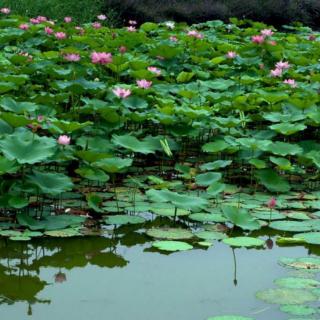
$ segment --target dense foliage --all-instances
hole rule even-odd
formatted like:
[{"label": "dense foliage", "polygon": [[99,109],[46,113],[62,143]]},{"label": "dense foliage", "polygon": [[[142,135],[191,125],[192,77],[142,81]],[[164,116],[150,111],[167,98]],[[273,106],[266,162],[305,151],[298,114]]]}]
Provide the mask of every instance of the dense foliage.
[{"label": "dense foliage", "polygon": [[[52,212],[58,213],[75,202],[61,202],[73,190],[69,197],[76,199],[77,211],[98,214],[114,212],[119,214],[105,218],[105,223],[114,225],[143,223],[144,217],[119,215],[122,211],[133,212],[153,212],[157,214],[176,218],[188,215],[194,221],[229,222],[245,230],[256,230],[262,226],[245,210],[240,208],[240,192],[237,208],[232,206],[213,209],[218,200],[243,188],[246,192],[265,191],[287,194],[290,190],[299,190],[301,195],[293,194],[282,199],[304,198],[304,192],[318,190],[320,159],[319,128],[320,121],[319,100],[319,41],[309,28],[291,28],[288,33],[278,32],[260,23],[249,25],[234,19],[230,25],[217,20],[192,26],[170,22],[161,24],[145,23],[136,29],[134,20],[127,28],[111,29],[103,26],[106,17],[100,15],[97,22],[79,27],[68,16],[63,23],[55,24],[42,16],[29,20],[16,16],[8,16],[8,10],[2,9],[0,44],[2,48],[0,59],[1,76],[0,87],[0,152],[0,204],[4,215],[17,218],[18,223],[34,231],[45,230],[51,235],[57,235],[54,230],[80,224],[83,220],[74,216],[61,215],[54,218],[46,215]],[[263,211],[268,196],[259,194],[249,199]],[[312,231],[318,228],[317,221],[307,226],[293,226],[295,231]],[[284,221],[284,225],[274,225],[275,229],[293,228],[291,221]],[[318,210],[318,202],[307,201],[303,206]],[[35,220],[31,216],[44,214],[46,219]],[[78,230],[70,229],[65,234],[76,235]],[[271,221],[268,209],[263,218]],[[314,195],[306,200],[317,200],[319,196]],[[225,203],[236,200],[224,198]],[[121,184],[125,189],[117,188]]]}]

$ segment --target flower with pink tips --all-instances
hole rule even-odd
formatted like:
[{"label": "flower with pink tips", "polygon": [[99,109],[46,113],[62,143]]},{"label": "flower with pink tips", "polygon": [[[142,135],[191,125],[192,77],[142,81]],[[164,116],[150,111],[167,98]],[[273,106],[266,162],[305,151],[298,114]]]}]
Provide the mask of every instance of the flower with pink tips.
[{"label": "flower with pink tips", "polygon": [[71,62],[76,62],[80,60],[81,59],[79,54],[73,53],[68,53],[70,54],[65,54],[64,57],[65,60]]},{"label": "flower with pink tips", "polygon": [[95,29],[100,29],[102,26],[100,22],[94,22],[93,24],[92,22],[92,27]]},{"label": "flower with pink tips", "polygon": [[136,32],[136,28],[133,26],[129,26],[128,28],[127,26],[127,31],[132,32]]},{"label": "flower with pink tips", "polygon": [[169,40],[170,38],[170,41],[174,42],[178,42],[178,38],[175,36],[170,36]]},{"label": "flower with pink tips", "polygon": [[103,21],[107,19],[107,16],[103,14],[101,14],[97,16],[97,19],[101,21]]},{"label": "flower with pink tips", "polygon": [[253,43],[260,44],[264,43],[265,39],[266,38],[262,35],[255,35],[251,37],[251,39]]},{"label": "flower with pink tips", "polygon": [[125,99],[126,98],[131,95],[131,91],[130,89],[126,89],[118,87],[112,90],[113,92],[117,97]]},{"label": "flower with pink tips", "polygon": [[226,56],[228,59],[232,59],[236,58],[237,54],[237,53],[233,51],[228,51],[230,52],[227,52]]},{"label": "flower with pink tips", "polygon": [[10,14],[11,10],[8,8],[1,8],[0,11],[1,13],[6,14]]},{"label": "flower with pink tips", "polygon": [[71,23],[72,21],[72,17],[68,16],[64,17],[64,22],[67,23]]},{"label": "flower with pink tips", "polygon": [[66,39],[67,35],[66,37],[66,33],[62,32],[56,32],[55,35],[56,39],[61,40]]},{"label": "flower with pink tips", "polygon": [[28,30],[29,29],[29,25],[25,23],[24,24],[20,24],[19,29],[24,30]]},{"label": "flower with pink tips", "polygon": [[297,84],[294,79],[286,79],[282,82],[285,84],[286,84],[290,85],[292,88],[296,88],[297,86]]},{"label": "flower with pink tips", "polygon": [[195,30],[192,30],[188,31],[187,35],[191,37],[197,38],[198,39],[202,39],[204,36],[202,34]]},{"label": "flower with pink tips", "polygon": [[147,68],[148,70],[149,71],[157,75],[157,76],[161,75],[161,70],[159,68],[152,66],[150,66]]},{"label": "flower with pink tips", "polygon": [[41,23],[42,22],[46,22],[47,21],[47,17],[43,16],[38,16],[36,19]]},{"label": "flower with pink tips", "polygon": [[36,24],[40,24],[40,21],[36,18],[31,18],[29,19],[30,23],[35,25]]},{"label": "flower with pink tips", "polygon": [[57,140],[58,144],[63,145],[69,145],[71,140],[71,138],[69,136],[65,135],[60,135]]},{"label": "flower with pink tips", "polygon": [[277,203],[276,199],[273,197],[271,197],[267,204],[268,208],[270,209],[274,209]]},{"label": "flower with pink tips", "polygon": [[264,29],[260,31],[261,35],[265,36],[266,37],[271,36],[275,33],[270,29]]},{"label": "flower with pink tips", "polygon": [[111,53],[101,52],[93,52],[91,55],[91,60],[93,64],[107,64],[112,63],[112,55]]},{"label": "flower with pink tips", "polygon": [[44,30],[46,34],[50,35],[54,33],[54,30],[53,29],[49,27],[45,27]]},{"label": "flower with pink tips", "polygon": [[270,71],[270,75],[273,77],[281,77],[282,75],[282,69],[278,68],[277,68],[275,69],[274,69]]},{"label": "flower with pink tips", "polygon": [[285,69],[289,69],[290,67],[290,66],[289,62],[285,61],[281,61],[283,60],[280,61],[276,63],[276,68],[284,70]]},{"label": "flower with pink tips", "polygon": [[119,48],[119,52],[122,54],[124,54],[127,50],[128,49],[124,46],[120,46]]},{"label": "flower with pink tips", "polygon": [[137,80],[136,82],[139,88],[146,89],[150,88],[152,85],[152,81],[149,81],[145,79],[141,79],[143,80]]}]

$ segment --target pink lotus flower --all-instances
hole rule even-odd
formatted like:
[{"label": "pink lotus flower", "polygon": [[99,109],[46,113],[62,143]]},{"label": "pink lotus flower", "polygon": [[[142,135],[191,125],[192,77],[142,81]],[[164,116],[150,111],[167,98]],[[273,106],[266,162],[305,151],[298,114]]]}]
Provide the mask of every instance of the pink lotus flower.
[{"label": "pink lotus flower", "polygon": [[275,198],[273,196],[268,202],[267,204],[268,208],[273,209],[275,208],[276,204],[277,203]]},{"label": "pink lotus flower", "polygon": [[270,29],[264,29],[262,30],[261,31],[261,35],[266,36],[264,37],[271,36],[275,33]]},{"label": "pink lotus flower", "polygon": [[30,20],[30,23],[34,24],[38,24],[41,22],[36,18],[30,18],[29,22]]},{"label": "pink lotus flower", "polygon": [[296,88],[297,86],[297,84],[294,79],[286,79],[282,82],[285,84],[286,84],[290,85],[292,88]]},{"label": "pink lotus flower", "polygon": [[124,46],[120,46],[119,48],[119,52],[122,54],[124,54],[127,50],[128,49]]},{"label": "pink lotus flower", "polygon": [[8,8],[1,8],[0,11],[1,13],[6,14],[10,14],[11,10]]},{"label": "pink lotus flower", "polygon": [[97,16],[97,19],[103,21],[107,19],[107,16],[103,14],[101,14]]},{"label": "pink lotus flower", "polygon": [[152,81],[148,81],[145,79],[141,79],[143,80],[137,80],[136,82],[139,88],[147,89],[151,87],[152,83]]},{"label": "pink lotus flower", "polygon": [[290,67],[289,63],[286,61],[282,61],[282,60],[276,63],[276,68],[284,70],[282,69],[289,69]]},{"label": "pink lotus flower", "polygon": [[99,52],[93,52],[91,55],[91,59],[92,63],[97,64],[107,64],[112,63],[112,54],[110,53],[103,52],[97,53]]},{"label": "pink lotus flower", "polygon": [[68,16],[64,17],[64,22],[67,23],[71,23],[72,21],[72,17]]},{"label": "pink lotus flower", "polygon": [[149,71],[157,75],[158,77],[161,73],[161,70],[160,69],[156,67],[151,66],[147,68],[148,70]]},{"label": "pink lotus flower", "polygon": [[44,120],[44,116],[42,115],[38,115],[37,118],[38,123],[39,122],[43,122]]},{"label": "pink lotus flower", "polygon": [[269,41],[268,44],[272,46],[276,46],[277,44],[277,42],[273,40],[271,41]]},{"label": "pink lotus flower", "polygon": [[120,98],[126,98],[131,95],[131,91],[130,89],[126,89],[118,87],[112,90],[115,95]]},{"label": "pink lotus flower", "polygon": [[175,42],[179,41],[177,40],[179,39],[175,36],[170,36],[169,40],[170,38],[170,41]]},{"label": "pink lotus flower", "polygon": [[198,39],[202,39],[203,37],[203,35],[195,30],[190,30],[192,31],[188,31],[187,35],[191,37],[197,38]]},{"label": "pink lotus flower", "polygon": [[71,140],[71,138],[69,136],[65,135],[60,135],[58,139],[57,140],[58,144],[63,145],[69,145]]},{"label": "pink lotus flower", "polygon": [[54,33],[54,30],[53,29],[49,27],[45,27],[44,30],[46,34],[50,35]]},{"label": "pink lotus flower", "polygon": [[270,71],[271,76],[274,77],[278,77],[282,76],[282,69],[278,68],[275,69]]},{"label": "pink lotus flower", "polygon": [[43,16],[38,16],[36,19],[41,23],[42,22],[46,22],[47,21],[47,17]]},{"label": "pink lotus flower", "polygon": [[229,51],[226,55],[227,58],[230,59],[234,59],[237,55],[237,53],[233,51]]},{"label": "pink lotus flower", "polygon": [[56,39],[60,40],[65,39],[66,39],[66,33],[62,32],[56,32],[55,35]]},{"label": "pink lotus flower", "polygon": [[29,25],[27,24],[20,24],[19,28],[22,30],[28,30],[29,29]]},{"label": "pink lotus flower", "polygon": [[127,22],[131,25],[137,25],[137,21],[135,20],[130,20]]},{"label": "pink lotus flower", "polygon": [[96,29],[100,29],[102,26],[100,22],[94,22],[93,24],[92,22],[92,27]]},{"label": "pink lotus flower", "polygon": [[72,62],[76,62],[80,60],[80,56],[79,54],[71,53],[69,54],[64,55],[64,59],[67,61]]},{"label": "pink lotus flower", "polygon": [[256,35],[251,37],[252,42],[258,44],[262,44],[264,42],[265,38],[263,35]]},{"label": "pink lotus flower", "polygon": [[136,32],[136,28],[133,26],[129,26],[128,28],[127,26],[127,31],[132,32]]}]

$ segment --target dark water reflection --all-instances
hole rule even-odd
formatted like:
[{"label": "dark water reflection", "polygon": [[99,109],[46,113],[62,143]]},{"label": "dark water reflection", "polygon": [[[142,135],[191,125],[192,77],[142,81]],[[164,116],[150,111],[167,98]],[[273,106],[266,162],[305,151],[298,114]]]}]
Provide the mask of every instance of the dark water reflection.
[{"label": "dark water reflection", "polygon": [[122,228],[110,237],[63,238],[55,239],[38,239],[25,243],[0,240],[0,319],[20,320],[27,319],[58,319],[79,320],[83,319],[98,320],[102,319],[123,320],[127,319],[152,320],[198,319],[205,320],[208,316],[227,314],[238,314],[262,320],[291,318],[279,311],[277,306],[271,306],[255,299],[254,292],[273,287],[272,281],[289,272],[277,264],[277,259],[282,256],[297,257],[318,253],[316,248],[269,246],[273,249],[248,250],[244,249],[233,250],[224,244],[217,242],[209,249],[198,248],[187,252],[164,254],[150,248],[150,239],[137,230]]}]

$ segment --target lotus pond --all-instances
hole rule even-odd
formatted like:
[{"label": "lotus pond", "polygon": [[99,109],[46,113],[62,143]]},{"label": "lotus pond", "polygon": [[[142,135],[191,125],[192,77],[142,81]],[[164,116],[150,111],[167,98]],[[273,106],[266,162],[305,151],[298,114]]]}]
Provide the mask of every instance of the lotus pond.
[{"label": "lotus pond", "polygon": [[98,22],[76,26],[69,17],[59,24],[41,16],[29,19],[12,14],[2,7],[0,23],[0,300],[2,304],[0,314],[4,319],[54,319],[68,315],[68,319],[100,319],[102,315],[114,319],[188,319],[233,320],[272,319],[319,319],[320,225],[320,145],[319,141],[320,35],[306,26],[285,26],[280,30],[256,22],[231,19],[229,25],[217,20],[190,26],[175,22],[134,24],[118,29],[109,29],[102,14]]}]

